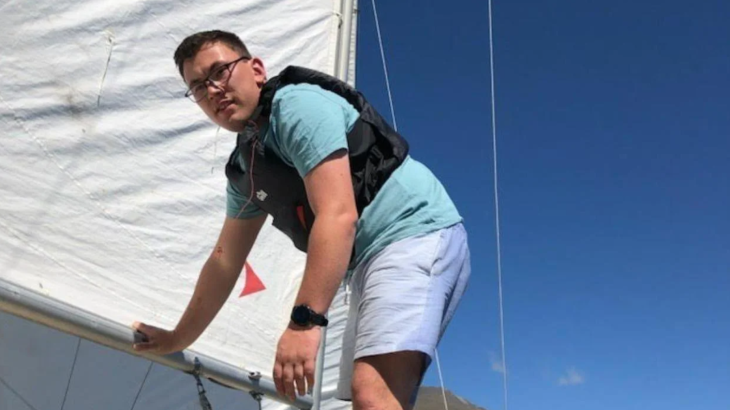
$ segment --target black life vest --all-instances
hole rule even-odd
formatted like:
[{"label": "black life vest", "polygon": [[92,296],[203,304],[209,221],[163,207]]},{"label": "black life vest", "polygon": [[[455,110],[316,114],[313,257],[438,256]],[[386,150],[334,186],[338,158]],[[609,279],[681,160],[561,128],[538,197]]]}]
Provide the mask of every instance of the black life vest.
[{"label": "black life vest", "polygon": [[[307,198],[304,182],[295,168],[285,163],[259,140],[258,128],[254,122],[259,118],[268,121],[274,96],[277,90],[289,84],[310,83],[340,95],[361,114],[347,136],[351,174],[358,214],[361,215],[364,208],[371,203],[389,176],[404,160],[408,153],[408,144],[396,131],[392,129],[359,92],[344,82],[323,73],[301,67],[289,66],[277,76],[267,81],[261,91],[258,105],[245,130],[238,134],[236,146],[226,166],[226,175],[230,182],[246,195],[251,195],[251,201],[273,217],[273,226],[287,235],[299,250],[307,252],[309,233],[315,218]],[[238,161],[239,155],[243,161],[245,169],[251,171],[253,176],[253,193],[251,187],[251,176],[240,167]]]}]

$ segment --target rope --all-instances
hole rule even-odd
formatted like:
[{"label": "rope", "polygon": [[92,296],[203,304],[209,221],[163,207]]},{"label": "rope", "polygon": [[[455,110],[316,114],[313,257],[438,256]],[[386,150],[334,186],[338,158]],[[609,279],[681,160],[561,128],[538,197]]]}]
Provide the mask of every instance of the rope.
[{"label": "rope", "polygon": [[254,141],[253,146],[251,152],[251,159],[250,161],[251,165],[251,169],[246,171],[250,174],[250,185],[251,187],[247,202],[242,206],[239,212],[236,216],[237,220],[239,217],[252,201],[252,198],[254,194],[254,185],[253,170],[255,158],[256,146],[259,142],[258,141],[258,136]]},{"label": "rope", "polygon": [[62,410],[64,409],[70,386],[70,385],[74,371],[76,362],[77,362],[78,355],[81,342],[81,338],[79,336],[78,341],[76,348],[74,359],[72,366],[67,383],[66,389],[65,391],[61,409]]},{"label": "rope", "polygon": [[447,399],[444,387],[443,380],[438,352],[435,348],[435,355],[438,373],[441,384],[442,394],[444,402],[444,406],[445,410],[448,410],[448,406]]},{"label": "rope", "polygon": [[372,0],[372,4],[376,27],[378,37],[379,45],[384,72],[391,113],[394,128],[397,132],[397,126],[396,119],[394,111],[394,106],[392,98],[391,90],[389,82],[389,78],[382,39],[381,34],[375,1],[376,0]]},{"label": "rope", "polygon": [[134,410],[134,409],[142,391],[147,379],[149,375],[154,362],[150,361],[150,365],[149,365],[146,373],[139,389],[137,393],[131,408],[130,410]]},{"label": "rope", "polygon": [[507,372],[505,346],[503,296],[501,253],[501,245],[499,207],[498,184],[497,147],[495,96],[494,65],[492,9],[492,0],[488,0],[489,16],[489,41],[490,63],[491,106],[492,126],[493,164],[494,186],[496,241],[499,300],[500,332],[502,364],[504,405],[503,406],[504,410],[508,409],[508,401]]}]

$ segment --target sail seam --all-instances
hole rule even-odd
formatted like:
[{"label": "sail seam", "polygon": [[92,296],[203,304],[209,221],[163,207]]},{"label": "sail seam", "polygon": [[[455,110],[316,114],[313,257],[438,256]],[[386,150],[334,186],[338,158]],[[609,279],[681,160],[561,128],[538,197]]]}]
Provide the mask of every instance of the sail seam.
[{"label": "sail seam", "polygon": [[108,287],[104,288],[100,286],[95,282],[84,275],[68,266],[48,253],[42,248],[24,238],[19,232],[0,219],[0,223],[9,233],[22,242],[29,248],[56,264],[63,269],[85,281],[96,288],[101,289],[122,300],[131,305],[154,314],[157,313],[143,305],[133,301],[116,292],[111,288]]},{"label": "sail seam", "polygon": [[9,103],[0,95],[0,100],[13,114],[14,119],[20,126],[33,140],[42,150],[47,158],[51,160],[55,166],[73,182],[77,187],[82,192],[94,203],[104,217],[114,223],[138,243],[151,252],[154,257],[162,262],[174,271],[174,269],[157,251],[127,228],[119,219],[112,215],[90,191],[86,190],[80,182],[67,170],[61,165],[45,144],[33,133],[27,128],[23,119],[19,117],[17,113]]}]

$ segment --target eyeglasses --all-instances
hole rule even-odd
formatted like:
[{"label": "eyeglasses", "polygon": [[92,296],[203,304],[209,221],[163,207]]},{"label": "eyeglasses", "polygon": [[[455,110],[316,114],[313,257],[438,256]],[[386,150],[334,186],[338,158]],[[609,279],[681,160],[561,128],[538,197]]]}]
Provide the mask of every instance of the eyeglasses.
[{"label": "eyeglasses", "polygon": [[250,59],[252,57],[244,56],[237,59],[217,67],[212,71],[208,75],[204,80],[195,84],[185,93],[185,97],[197,103],[208,96],[208,88],[210,84],[217,86],[221,85],[229,80],[231,74],[234,69],[236,64],[241,61]]}]

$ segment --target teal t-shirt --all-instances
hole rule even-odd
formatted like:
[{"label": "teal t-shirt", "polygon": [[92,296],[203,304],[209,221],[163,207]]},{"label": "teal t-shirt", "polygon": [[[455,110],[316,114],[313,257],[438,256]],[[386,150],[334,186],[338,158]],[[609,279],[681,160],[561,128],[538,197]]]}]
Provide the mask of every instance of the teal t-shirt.
[{"label": "teal t-shirt", "polygon": [[[355,243],[355,257],[358,264],[366,260],[389,244],[405,238],[424,234],[456,224],[462,219],[443,186],[428,168],[409,156],[398,169],[394,171],[378,193],[374,201],[364,209],[357,224]],[[268,127],[261,130],[262,142],[272,150],[286,163],[295,168],[302,177],[333,152],[347,148],[346,136],[360,115],[343,97],[311,84],[286,85],[277,92],[274,98]],[[227,216],[235,218],[250,218],[264,213],[253,203],[248,201],[247,193],[242,193],[234,186],[229,183],[227,187]],[[238,162],[243,168],[243,161],[239,157]]]}]

